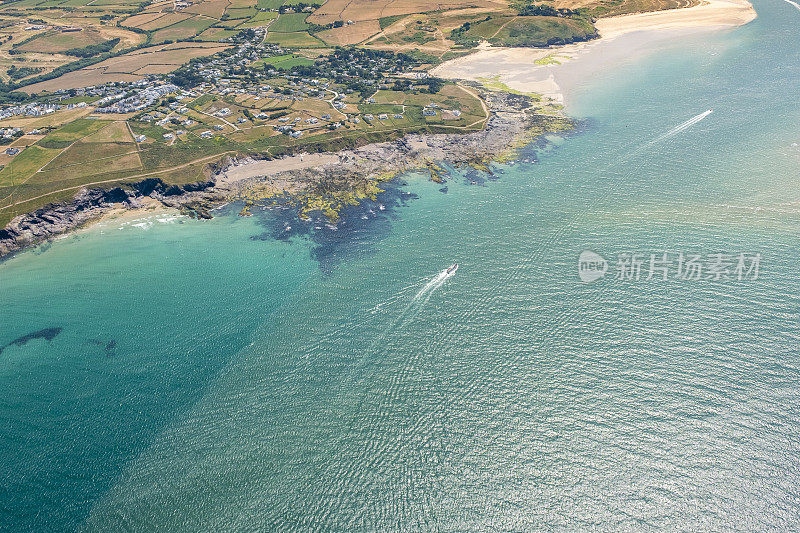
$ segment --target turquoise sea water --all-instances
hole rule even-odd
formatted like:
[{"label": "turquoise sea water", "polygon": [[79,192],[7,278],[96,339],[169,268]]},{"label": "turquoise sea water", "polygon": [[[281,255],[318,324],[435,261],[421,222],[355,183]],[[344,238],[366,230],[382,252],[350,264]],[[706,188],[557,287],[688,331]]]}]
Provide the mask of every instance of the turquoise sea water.
[{"label": "turquoise sea water", "polygon": [[[153,217],[145,221],[108,223],[0,263],[0,346],[43,328],[62,328],[56,338],[9,346],[0,353],[0,531],[141,531],[308,530],[335,531],[638,530],[657,527],[689,531],[790,529],[800,522],[800,361],[798,355],[800,208],[800,84],[800,13],[786,2],[758,1],[759,19],[736,31],[678,37],[657,53],[644,52],[623,65],[601,71],[570,95],[570,111],[583,120],[579,134],[528,150],[539,161],[498,167],[495,177],[452,171],[446,191],[416,175],[406,176],[375,204],[354,210],[339,230],[308,232],[285,211],[239,219],[234,208],[209,222]],[[577,278],[577,257],[586,248],[601,254],[613,265],[623,253],[761,254],[760,276],[754,280],[616,280],[610,275],[587,285]],[[687,129],[664,135],[710,108],[714,112]],[[437,273],[457,261],[456,275],[436,283]]]}]

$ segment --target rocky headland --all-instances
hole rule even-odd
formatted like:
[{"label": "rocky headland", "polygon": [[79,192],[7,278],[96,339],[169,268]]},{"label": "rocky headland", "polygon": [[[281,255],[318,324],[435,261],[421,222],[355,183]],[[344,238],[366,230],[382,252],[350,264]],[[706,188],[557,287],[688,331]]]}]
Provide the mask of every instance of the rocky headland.
[{"label": "rocky headland", "polygon": [[248,215],[250,207],[279,201],[294,204],[302,218],[315,211],[320,212],[332,223],[336,223],[342,209],[381,192],[380,183],[406,170],[427,169],[435,182],[443,179],[439,161],[486,170],[489,162],[511,157],[517,148],[546,133],[566,131],[575,125],[557,107],[534,96],[482,90],[481,85],[473,84],[488,107],[489,117],[483,129],[467,134],[412,134],[393,141],[377,143],[335,153],[298,154],[270,160],[256,160],[250,157],[228,158],[210,170],[210,178],[206,181],[177,186],[152,178],[108,189],[83,189],[71,201],[51,204],[33,212],[15,217],[0,233],[0,258],[90,223],[117,208],[138,209],[147,197],[196,218],[210,218],[209,209],[224,202],[243,201],[242,215]]}]

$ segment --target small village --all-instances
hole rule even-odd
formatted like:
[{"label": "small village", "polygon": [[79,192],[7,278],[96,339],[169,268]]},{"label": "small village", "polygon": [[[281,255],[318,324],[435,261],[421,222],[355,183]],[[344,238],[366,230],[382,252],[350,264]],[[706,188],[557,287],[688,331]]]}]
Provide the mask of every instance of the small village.
[{"label": "small village", "polygon": [[[135,82],[111,82],[104,85],[57,91],[43,103],[8,106],[0,111],[0,119],[18,116],[43,116],[63,109],[86,108],[92,115],[116,115],[130,123],[136,143],[159,142],[169,144],[228,136],[235,139],[284,135],[293,139],[343,128],[384,131],[433,122],[459,123],[464,105],[457,97],[438,95],[445,83],[417,68],[419,63],[405,54],[354,48],[339,48],[312,60],[273,44],[263,42],[263,29],[243,30],[231,40],[234,46],[207,58],[197,58],[172,74],[147,76]],[[9,143],[21,135],[18,131],[0,136],[0,142]]]}]

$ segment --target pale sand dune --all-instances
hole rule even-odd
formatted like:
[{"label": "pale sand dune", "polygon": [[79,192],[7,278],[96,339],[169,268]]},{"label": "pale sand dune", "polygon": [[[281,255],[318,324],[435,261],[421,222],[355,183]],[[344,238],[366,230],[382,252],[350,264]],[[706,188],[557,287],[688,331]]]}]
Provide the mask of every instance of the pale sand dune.
[{"label": "pale sand dune", "polygon": [[[433,70],[432,74],[445,78],[481,81],[490,80],[501,82],[513,90],[540,94],[563,104],[564,98],[560,85],[564,81],[560,78],[571,77],[571,82],[579,82],[579,76],[559,76],[564,69],[559,65],[544,65],[535,63],[551,55],[560,63],[570,64],[571,60],[585,56],[589,51],[598,50],[598,60],[607,64],[616,56],[624,56],[637,52],[637,47],[659,38],[658,32],[699,31],[736,27],[752,21],[757,15],[748,0],[709,0],[697,7],[619,16],[599,20],[596,24],[601,38],[592,41],[542,49],[520,48],[498,48],[483,46],[476,53],[444,63]],[[631,39],[618,49],[607,44],[616,38],[638,32],[652,37],[645,39]],[[586,60],[585,67],[590,70],[597,66]]]}]

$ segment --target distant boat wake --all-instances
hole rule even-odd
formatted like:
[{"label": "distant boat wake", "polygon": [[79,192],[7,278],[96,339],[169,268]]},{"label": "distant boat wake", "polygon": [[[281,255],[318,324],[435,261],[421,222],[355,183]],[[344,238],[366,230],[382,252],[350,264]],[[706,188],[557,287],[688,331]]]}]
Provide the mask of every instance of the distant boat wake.
[{"label": "distant boat wake", "polygon": [[676,135],[688,129],[703,120],[711,114],[714,110],[708,110],[697,115],[675,127],[652,142],[655,143],[667,139]]},{"label": "distant boat wake", "polygon": [[[612,168],[617,167],[628,162],[637,156],[648,150],[655,145],[671,138],[687,130],[700,122],[714,112],[710,109],[693,117],[674,127],[665,133],[651,140],[640,144],[626,153],[620,154],[616,160],[604,169],[609,170]],[[624,149],[632,147],[630,146],[621,148]]]},{"label": "distant boat wake", "polygon": [[794,6],[796,9],[800,10],[800,4],[792,0],[783,0],[790,4]]}]

